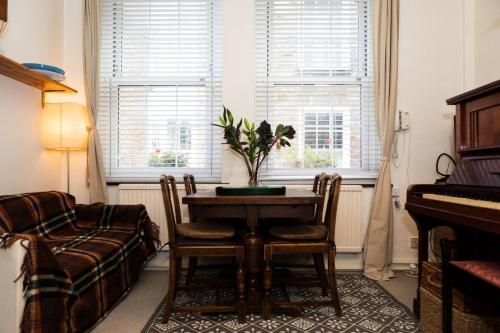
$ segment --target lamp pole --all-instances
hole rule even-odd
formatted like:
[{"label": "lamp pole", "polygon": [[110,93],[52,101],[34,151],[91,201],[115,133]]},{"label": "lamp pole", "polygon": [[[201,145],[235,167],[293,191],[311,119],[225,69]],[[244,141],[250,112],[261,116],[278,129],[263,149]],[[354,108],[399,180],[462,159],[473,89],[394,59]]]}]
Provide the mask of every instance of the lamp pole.
[{"label": "lamp pole", "polygon": [[67,178],[67,192],[69,195],[70,191],[70,161],[69,150],[66,150],[66,156]]}]

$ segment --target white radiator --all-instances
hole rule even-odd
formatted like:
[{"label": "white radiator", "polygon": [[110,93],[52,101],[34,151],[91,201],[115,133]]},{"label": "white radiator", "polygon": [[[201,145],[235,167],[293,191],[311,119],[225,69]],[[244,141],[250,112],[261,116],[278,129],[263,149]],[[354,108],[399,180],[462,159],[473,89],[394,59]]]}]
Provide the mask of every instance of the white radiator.
[{"label": "white radiator", "polygon": [[338,252],[351,253],[358,253],[362,252],[362,248],[364,236],[363,223],[363,190],[361,185],[343,185],[341,189],[338,206],[337,214],[335,239]]},{"label": "white radiator", "polygon": [[[357,185],[345,185],[341,187],[337,217],[336,235],[335,235],[338,252],[351,253],[358,253],[362,251],[363,235],[363,191],[361,186]],[[144,204],[151,219],[160,226],[160,236],[162,244],[168,242],[168,236],[165,213],[159,184],[121,184],[119,187],[119,204]],[[213,189],[215,185],[207,185],[201,184],[197,186],[199,191]],[[184,204],[182,210],[183,221],[188,222],[188,213],[187,208]],[[179,185],[179,198],[185,195],[183,185]],[[289,188],[307,187],[293,185]]]}]

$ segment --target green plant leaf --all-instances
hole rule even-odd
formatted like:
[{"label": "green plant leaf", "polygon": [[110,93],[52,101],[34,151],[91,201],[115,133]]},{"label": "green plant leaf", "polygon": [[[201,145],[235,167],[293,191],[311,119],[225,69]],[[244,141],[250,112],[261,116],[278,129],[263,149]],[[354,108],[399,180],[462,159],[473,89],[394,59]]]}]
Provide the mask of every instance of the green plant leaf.
[{"label": "green plant leaf", "polygon": [[275,135],[277,138],[281,138],[282,137],[286,130],[285,126],[281,124],[278,124],[275,131]]}]

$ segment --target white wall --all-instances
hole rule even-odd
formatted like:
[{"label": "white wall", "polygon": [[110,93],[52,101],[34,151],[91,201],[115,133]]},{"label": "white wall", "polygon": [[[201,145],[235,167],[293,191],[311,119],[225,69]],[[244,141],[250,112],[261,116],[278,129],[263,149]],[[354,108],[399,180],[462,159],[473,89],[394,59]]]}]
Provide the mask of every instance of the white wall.
[{"label": "white wall", "polygon": [[477,86],[483,85],[500,79],[500,1],[496,0],[474,0],[474,7],[473,16],[474,24],[474,38],[475,46],[474,50],[475,84]]},{"label": "white wall", "polygon": [[[447,106],[444,100],[463,92],[500,79],[500,0],[449,0],[443,1],[423,0],[419,1],[401,0],[400,32],[400,52],[398,94],[398,108],[405,112],[410,112],[410,131],[398,134],[398,150],[400,158],[392,163],[393,184],[401,189],[401,203],[406,201],[405,191],[409,184],[422,183],[431,183],[439,176],[434,172],[436,157],[443,152],[454,152],[453,121],[454,106]],[[413,221],[404,209],[395,209],[394,250],[394,262],[407,262],[417,257],[417,251],[409,248],[409,237],[418,235]]]},{"label": "white wall", "polygon": [[[406,190],[409,184],[422,183],[433,183],[437,176],[434,170],[434,164],[438,155],[443,152],[449,153],[452,149],[451,143],[453,123],[451,117],[444,116],[443,112],[452,111],[453,107],[446,106],[445,100],[464,91],[463,76],[462,29],[463,19],[461,2],[455,0],[435,1],[429,0],[413,1],[401,0],[399,52],[398,109],[410,113],[410,130],[398,133],[398,159],[392,161],[392,170],[393,184],[400,189],[402,205],[406,200]],[[416,259],[417,251],[410,248],[409,237],[417,235],[415,224],[404,209],[395,208],[394,243],[394,260],[406,262]]]},{"label": "white wall", "polygon": [[[66,101],[75,102],[86,106],[86,100],[84,79],[83,72],[83,1],[64,0],[64,12],[63,16],[64,20],[63,39],[64,43],[63,58],[64,69],[66,70],[67,84],[77,90],[77,94],[60,95]],[[86,152],[71,152],[70,157],[71,166],[70,173],[70,190],[71,194],[75,195],[79,203],[89,203],[90,199],[90,194],[86,185]],[[66,178],[64,182],[66,185]]]},{"label": "white wall", "polygon": [[[452,151],[452,120],[448,113],[454,109],[445,105],[446,99],[480,84],[500,78],[498,65],[499,44],[491,42],[498,39],[498,1],[494,0],[418,0],[401,0],[398,109],[410,113],[410,131],[399,135],[399,157],[392,169],[394,186],[400,189],[402,206],[406,199],[406,187],[413,183],[432,183],[437,176],[434,171],[434,163],[439,153]],[[253,0],[224,0],[224,45],[223,102],[239,117],[254,118],[254,53]],[[68,81],[81,91],[83,81],[81,58],[81,2],[66,0],[64,8],[64,65],[68,73]],[[404,209],[395,209],[394,258],[395,263],[407,263],[416,261],[417,252],[409,248],[409,237],[416,235],[416,228]],[[72,185],[79,202],[88,202],[88,191],[84,185],[85,175],[85,159],[83,155],[72,157]],[[222,169],[223,181],[244,184],[243,162],[230,153],[224,153]],[[109,186],[111,202],[117,202],[117,186]],[[360,264],[360,257],[356,256],[347,260]],[[70,97],[84,101],[83,93]],[[365,192],[367,199],[371,198],[371,189]],[[368,203],[364,209],[367,216],[369,208]]]},{"label": "white wall", "polygon": [[[61,176],[63,156],[60,152],[51,152],[43,149],[41,94],[39,90],[0,75],[0,131],[1,135],[0,146],[0,194],[5,194],[35,191],[61,189]],[[6,35],[0,39],[0,53],[19,62],[38,62],[61,66],[63,56],[62,25],[63,0],[16,0],[9,2],[9,25]]]}]

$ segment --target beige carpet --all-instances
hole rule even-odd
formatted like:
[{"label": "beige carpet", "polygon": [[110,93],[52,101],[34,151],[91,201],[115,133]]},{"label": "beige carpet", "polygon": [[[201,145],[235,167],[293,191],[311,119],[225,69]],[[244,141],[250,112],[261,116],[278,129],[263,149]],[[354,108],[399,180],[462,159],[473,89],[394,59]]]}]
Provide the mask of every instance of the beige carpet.
[{"label": "beige carpet", "polygon": [[167,271],[144,271],[135,285],[130,292],[114,310],[100,323],[95,327],[92,333],[108,333],[112,332],[127,333],[139,333],[147,322],[165,296],[167,285]]},{"label": "beige carpet", "polygon": [[403,272],[396,272],[396,277],[387,281],[380,281],[379,284],[395,297],[397,300],[413,311],[413,300],[416,296],[417,286],[417,278],[405,275]]},{"label": "beige carpet", "polygon": [[[127,297],[99,324],[95,328],[91,333],[107,333],[111,332],[128,333],[139,333],[155,310],[165,295],[167,284],[167,275],[166,271],[144,271],[139,280],[132,289]],[[401,273],[397,273],[395,278],[379,283],[386,289],[397,299],[412,310],[412,303],[416,293],[416,287],[417,283],[416,278],[408,277]]]}]

